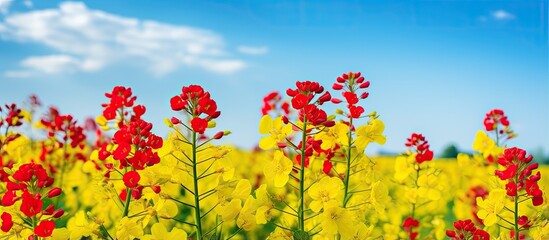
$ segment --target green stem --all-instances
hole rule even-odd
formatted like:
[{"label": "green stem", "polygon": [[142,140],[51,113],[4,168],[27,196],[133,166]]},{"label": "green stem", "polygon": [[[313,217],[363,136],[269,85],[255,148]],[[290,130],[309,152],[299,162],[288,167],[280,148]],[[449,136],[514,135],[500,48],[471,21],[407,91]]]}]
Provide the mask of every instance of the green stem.
[{"label": "green stem", "polygon": [[302,138],[301,157],[300,181],[300,203],[298,211],[298,226],[300,231],[304,233],[304,218],[305,220],[304,213],[304,191],[305,187],[304,184],[305,176],[304,178],[305,165],[306,155],[305,157],[306,145],[306,140],[307,134],[306,136],[307,122],[306,115],[304,115],[303,120]]},{"label": "green stem", "polygon": [[195,131],[193,131],[192,134],[192,157],[193,173],[194,189],[195,211],[195,223],[197,231],[196,233],[197,239],[202,239],[202,229],[201,224],[200,207],[200,203],[198,185],[197,163],[197,158],[196,154],[197,146],[197,135]]},{"label": "green stem", "polygon": [[347,155],[346,157],[347,163],[347,167],[345,177],[345,181],[344,196],[343,209],[344,207],[345,209],[349,199],[348,193],[349,195],[349,181],[350,177],[351,161],[351,157],[352,137],[352,129],[353,119],[351,116],[349,122],[348,143]]},{"label": "green stem", "polygon": [[[518,221],[519,215],[518,217],[519,211],[518,213],[519,202],[519,198],[518,194],[515,194],[514,199],[514,222],[515,236],[515,240],[519,240],[519,226]],[[518,182],[518,178],[519,177],[515,176],[515,182]]]},{"label": "green stem", "polygon": [[132,195],[131,197],[132,189],[127,187],[126,188],[127,193],[126,196],[126,201],[124,206],[123,217],[129,216],[128,215],[129,211],[129,207],[131,199]]}]

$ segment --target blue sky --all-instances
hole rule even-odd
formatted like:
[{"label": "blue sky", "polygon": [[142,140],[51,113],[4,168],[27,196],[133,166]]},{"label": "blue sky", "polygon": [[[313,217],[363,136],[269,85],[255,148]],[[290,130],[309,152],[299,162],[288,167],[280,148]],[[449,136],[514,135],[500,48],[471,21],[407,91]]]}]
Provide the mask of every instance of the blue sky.
[{"label": "blue sky", "polygon": [[339,74],[350,71],[360,71],[371,81],[370,96],[364,103],[366,111],[377,111],[386,125],[387,144],[381,147],[373,146],[367,151],[373,153],[383,150],[399,152],[404,150],[405,139],[413,132],[424,133],[436,152],[449,143],[456,143],[460,149],[470,150],[476,131],[482,128],[483,114],[494,108],[504,109],[519,137],[508,144],[532,150],[540,147],[549,149],[549,101],[547,1],[220,1],[96,1],[80,2],[13,0],[0,0],[0,102],[20,102],[34,92],[46,103],[58,106],[63,113],[72,113],[80,119],[101,114],[100,103],[106,102],[103,93],[118,85],[131,86],[140,102],[148,107],[146,118],[154,123],[157,133],[166,134],[162,119],[173,115],[169,108],[169,98],[180,92],[183,85],[202,84],[212,95],[222,112],[218,122],[218,129],[229,129],[234,133],[224,140],[242,147],[251,147],[261,138],[257,131],[262,97],[272,90],[284,91],[298,80],[312,80],[330,86]]}]

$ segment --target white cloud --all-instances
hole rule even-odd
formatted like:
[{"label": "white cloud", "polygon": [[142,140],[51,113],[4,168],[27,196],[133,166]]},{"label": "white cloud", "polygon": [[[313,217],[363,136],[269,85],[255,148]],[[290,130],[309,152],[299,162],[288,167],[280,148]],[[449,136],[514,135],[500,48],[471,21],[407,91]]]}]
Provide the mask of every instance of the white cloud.
[{"label": "white cloud", "polygon": [[268,47],[263,46],[261,47],[243,46],[239,46],[238,49],[238,51],[244,54],[255,55],[260,55],[265,54],[269,51]]},{"label": "white cloud", "polygon": [[22,66],[37,70],[49,74],[54,74],[63,72],[68,70],[77,69],[81,69],[82,65],[79,60],[67,55],[48,55],[46,56],[36,56],[25,58],[21,63]]},{"label": "white cloud", "polygon": [[0,13],[3,14],[7,14],[9,12],[9,8],[13,1],[14,0],[0,0]]},{"label": "white cloud", "polygon": [[69,71],[97,71],[103,69],[107,65],[121,62],[145,67],[153,75],[160,76],[171,72],[183,66],[192,67],[197,67],[210,71],[224,74],[236,72],[246,67],[246,62],[230,56],[225,50],[225,43],[222,37],[216,33],[209,30],[185,26],[173,25],[152,21],[143,20],[116,15],[102,11],[90,9],[83,3],[77,2],[64,2],[56,9],[38,10],[20,14],[7,15],[4,22],[0,22],[0,37],[5,40],[17,41],[24,43],[28,42],[41,44],[56,50],[58,54],[46,56],[31,56],[21,62],[22,66],[45,73],[53,74]]},{"label": "white cloud", "polygon": [[5,73],[4,71],[4,76],[8,78],[27,78],[33,76],[33,73],[29,71],[6,71]]},{"label": "white cloud", "polygon": [[496,20],[511,20],[515,18],[516,17],[512,14],[504,10],[499,10],[491,12],[491,16]]}]

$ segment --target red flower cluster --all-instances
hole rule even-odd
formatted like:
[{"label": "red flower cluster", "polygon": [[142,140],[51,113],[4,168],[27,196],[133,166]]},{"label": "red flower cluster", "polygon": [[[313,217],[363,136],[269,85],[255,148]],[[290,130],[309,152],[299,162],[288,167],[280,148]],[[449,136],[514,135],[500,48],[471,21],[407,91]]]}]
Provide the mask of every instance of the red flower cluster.
[{"label": "red flower cluster", "polygon": [[107,120],[111,120],[116,118],[118,110],[125,107],[129,108],[133,106],[137,96],[132,96],[132,92],[131,88],[127,88],[123,86],[117,86],[113,88],[112,93],[105,93],[105,96],[110,99],[110,102],[102,104],[102,108],[104,106],[103,115]]},{"label": "red flower cluster", "polygon": [[[23,222],[28,223],[34,223],[35,219],[39,219],[43,216],[51,216],[55,219],[59,218],[64,214],[64,210],[60,208],[56,210],[53,204],[48,205],[44,210],[43,207],[45,198],[53,198],[59,196],[62,192],[61,188],[56,187],[49,190],[45,196],[42,196],[42,192],[53,184],[54,180],[52,177],[49,177],[46,171],[40,164],[29,163],[20,166],[18,170],[13,173],[12,177],[15,181],[8,180],[6,185],[7,189],[1,200],[2,206],[7,207],[14,205],[17,201],[21,201],[20,210],[23,214],[18,216],[29,218]],[[40,237],[50,237],[56,224],[50,220],[45,220],[34,226],[34,233]],[[1,214],[2,222],[1,230],[8,233],[13,225],[12,217],[9,213],[5,212]]]},{"label": "red flower cluster", "polygon": [[[364,112],[364,108],[356,105],[359,100],[359,98],[357,94],[360,89],[365,89],[370,86],[370,82],[364,79],[360,72],[349,72],[342,75],[336,78],[337,83],[334,83],[332,87],[335,90],[343,90],[342,95],[347,103],[348,113],[348,118],[360,118]],[[370,95],[365,91],[360,94],[360,99],[365,99]],[[336,104],[341,103],[343,100],[336,98],[332,98],[332,102]]]},{"label": "red flower cluster", "polygon": [[417,152],[416,159],[416,163],[421,163],[425,161],[429,161],[433,159],[433,153],[429,148],[429,146],[428,142],[422,134],[413,133],[410,138],[408,138],[406,143],[405,146],[411,148]]},{"label": "red flower cluster", "polygon": [[[129,121],[125,122],[123,116],[119,123],[120,128],[114,135],[112,141],[117,146],[113,149],[108,149],[108,144],[104,143],[98,153],[98,159],[103,160],[112,155],[114,159],[119,161],[119,169],[130,167],[132,169],[121,176],[126,187],[131,189],[133,197],[137,199],[141,198],[141,192],[144,187],[139,185],[140,175],[134,170],[142,170],[148,166],[152,166],[160,162],[159,155],[152,150],[161,148],[163,144],[163,139],[151,132],[154,125],[140,118],[146,111],[145,107],[141,105],[133,106],[136,97],[132,95],[131,88],[127,88],[118,86],[114,88],[112,93],[104,94],[111,99],[110,104],[102,104],[105,109],[104,113],[110,116],[103,115],[108,119],[113,119],[118,112],[124,116],[131,114]],[[113,164],[105,164],[107,170],[106,177],[109,178],[111,172],[115,171]],[[121,194],[124,198],[127,196],[125,188]],[[123,108],[130,109],[134,111],[127,111]],[[151,188],[159,188],[158,186],[151,186]]]},{"label": "red flower cluster", "polygon": [[411,240],[413,240],[417,238],[419,233],[418,232],[414,232],[413,229],[414,227],[417,228],[419,227],[419,221],[411,217],[407,217],[404,222],[402,226],[405,230],[408,235],[409,235],[410,239]]},{"label": "red flower cluster", "polygon": [[83,132],[84,129],[80,126],[77,125],[77,121],[73,119],[72,115],[58,115],[58,111],[56,116],[52,116],[52,120],[45,118],[41,119],[41,123],[45,126],[48,131],[49,137],[54,137],[58,134],[60,134],[61,139],[59,142],[61,148],[65,142],[70,142],[72,148],[79,147],[83,149],[85,145],[86,136]]},{"label": "red flower cluster", "polygon": [[[217,105],[215,101],[210,98],[210,93],[205,91],[200,85],[191,85],[190,86],[182,88],[182,94],[174,96],[170,99],[170,103],[172,110],[177,111],[185,110],[189,114],[193,116],[190,122],[191,129],[200,134],[204,134],[210,120],[214,119],[220,116],[220,111],[217,110]],[[182,123],[176,117],[172,118],[172,123],[177,124]],[[201,117],[202,113],[206,116]]]},{"label": "red flower cluster", "polygon": [[287,89],[286,94],[291,97],[292,97],[291,104],[294,109],[298,110],[299,120],[309,123],[315,126],[323,125],[326,126],[333,126],[334,121],[327,121],[327,116],[326,112],[317,107],[328,101],[330,101],[331,97],[330,93],[326,92],[318,97],[316,101],[312,101],[316,95],[324,92],[324,87],[317,82],[313,82],[309,81],[302,82],[296,81],[296,89]]},{"label": "red flower cluster", "polygon": [[[21,109],[19,109],[15,104],[7,105],[6,103],[5,107],[5,111],[0,105],[0,127],[5,126],[6,126],[6,129],[2,131],[8,132],[9,127],[14,127],[21,126],[22,124],[23,115]],[[5,141],[0,140],[0,148],[1,150],[2,146],[16,139],[21,135],[17,133],[18,134],[13,134],[8,136],[3,140]],[[4,110],[6,115],[7,116],[3,117],[2,118],[2,114]],[[0,160],[2,159],[0,155]]]},{"label": "red flower cluster", "polygon": [[282,97],[279,93],[275,91],[268,94],[263,98],[263,105],[261,109],[262,115],[266,115],[270,113],[268,112],[281,110],[280,115],[282,115],[286,116],[290,114],[290,105],[288,101],[284,101],[283,102]]},{"label": "red flower cluster", "polygon": [[503,110],[499,109],[493,109],[487,113],[485,118],[484,120],[484,124],[486,131],[492,131],[496,129],[498,125],[498,124],[502,124],[503,126],[508,127],[510,123],[509,122],[507,118],[504,114]]},{"label": "red flower cluster", "polygon": [[507,169],[501,170],[495,170],[495,175],[499,177],[502,180],[509,180],[506,185],[507,195],[510,196],[517,196],[518,191],[524,190],[526,194],[532,197],[532,202],[534,206],[540,206],[543,202],[543,192],[539,187],[537,182],[540,180],[541,176],[539,171],[533,175],[533,170],[538,169],[538,163],[530,163],[534,157],[532,155],[526,156],[526,150],[514,147],[506,149],[503,154],[499,156],[498,163]]},{"label": "red flower cluster", "polygon": [[[140,119],[134,119],[134,120],[125,125],[114,134],[112,142],[118,145],[111,153],[107,149],[107,144],[103,145],[99,155],[99,160],[104,160],[112,154],[114,159],[120,161],[120,169],[130,166],[137,170],[142,170],[146,166],[150,166],[159,163],[160,159],[157,153],[152,151],[154,149],[158,149],[162,146],[163,142],[162,138],[150,132],[152,128],[152,124]],[[129,154],[132,152],[132,146],[134,146],[134,151],[132,155]]]},{"label": "red flower cluster", "polygon": [[447,230],[445,234],[453,240],[489,240],[490,238],[489,233],[481,229],[478,229],[473,222],[469,219],[465,220],[459,220],[453,223],[455,230]]},{"label": "red flower cluster", "polygon": [[14,102],[10,105],[6,104],[5,107],[5,111],[0,105],[0,112],[1,114],[4,110],[6,113],[6,117],[0,119],[0,127],[4,125],[5,124],[9,127],[18,126],[22,125],[22,120],[24,116],[23,115],[21,109],[18,108]]},{"label": "red flower cluster", "polygon": [[503,110],[499,109],[493,109],[487,113],[483,123],[485,127],[486,131],[490,132],[493,131],[498,131],[495,133],[508,140],[509,139],[516,137],[516,135],[510,128],[510,122],[505,115]]}]

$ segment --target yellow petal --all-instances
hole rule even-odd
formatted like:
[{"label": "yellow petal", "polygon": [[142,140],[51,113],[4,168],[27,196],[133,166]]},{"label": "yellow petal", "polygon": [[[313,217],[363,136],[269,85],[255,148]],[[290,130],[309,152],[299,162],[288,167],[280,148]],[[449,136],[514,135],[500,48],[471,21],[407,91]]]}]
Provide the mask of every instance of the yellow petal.
[{"label": "yellow petal", "polygon": [[268,134],[273,127],[273,122],[272,118],[268,115],[265,115],[261,118],[259,128],[259,133],[262,134]]},{"label": "yellow petal", "polygon": [[262,138],[259,143],[259,147],[264,150],[268,150],[272,148],[276,143],[274,139],[270,136],[265,136],[267,137]]}]

